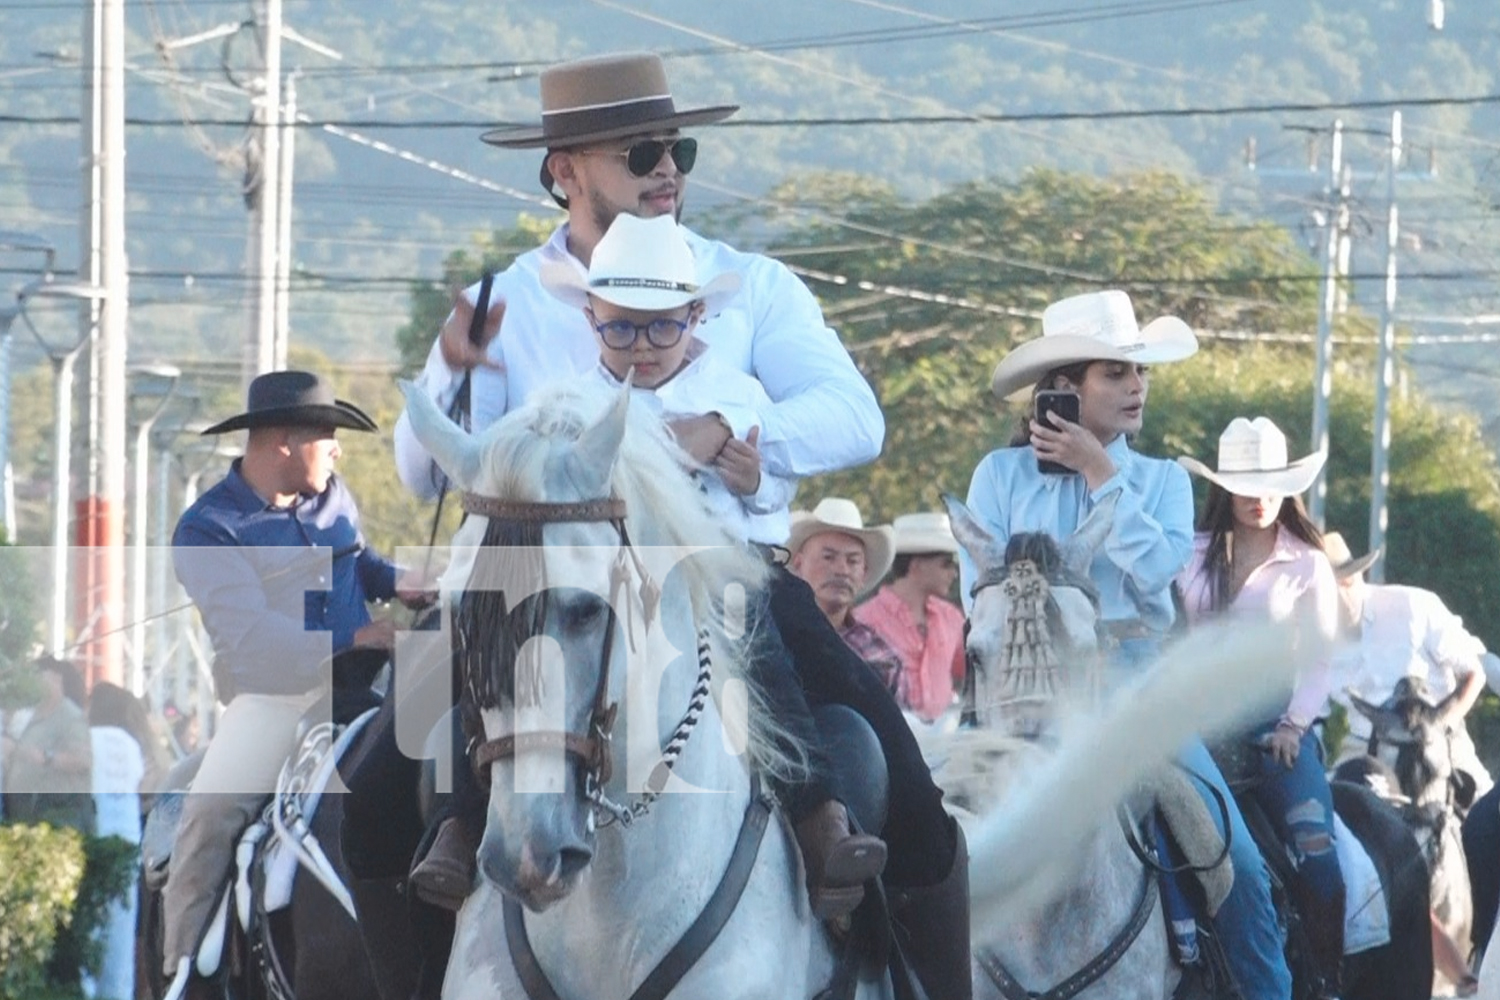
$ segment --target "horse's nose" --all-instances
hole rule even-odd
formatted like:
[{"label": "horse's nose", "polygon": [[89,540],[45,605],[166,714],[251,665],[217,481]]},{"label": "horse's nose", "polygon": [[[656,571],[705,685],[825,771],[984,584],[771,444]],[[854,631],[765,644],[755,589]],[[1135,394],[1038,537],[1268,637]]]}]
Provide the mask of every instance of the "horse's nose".
[{"label": "horse's nose", "polygon": [[[524,894],[550,895],[568,885],[592,861],[592,851],[582,843],[567,842],[559,844],[544,844],[530,837],[523,841],[515,873],[516,886]],[[494,874],[486,865],[485,874],[493,878]]]}]

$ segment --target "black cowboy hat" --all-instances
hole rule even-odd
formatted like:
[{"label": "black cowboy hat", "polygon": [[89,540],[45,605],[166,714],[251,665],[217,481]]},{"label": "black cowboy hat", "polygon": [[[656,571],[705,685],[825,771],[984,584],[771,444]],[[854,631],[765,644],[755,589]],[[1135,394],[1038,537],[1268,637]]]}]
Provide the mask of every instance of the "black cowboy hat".
[{"label": "black cowboy hat", "polygon": [[482,134],[485,143],[510,148],[565,148],[657,130],[666,130],[721,121],[738,110],[737,104],[677,110],[668,86],[662,58],[646,52],[608,55],[551,66],[540,74],[542,121],[540,125],[500,128]]},{"label": "black cowboy hat", "polygon": [[354,404],[335,398],[331,386],[317,374],[301,371],[279,371],[258,375],[249,386],[247,411],[215,424],[201,432],[204,436],[260,427],[336,427],[368,432],[379,430],[376,423]]}]

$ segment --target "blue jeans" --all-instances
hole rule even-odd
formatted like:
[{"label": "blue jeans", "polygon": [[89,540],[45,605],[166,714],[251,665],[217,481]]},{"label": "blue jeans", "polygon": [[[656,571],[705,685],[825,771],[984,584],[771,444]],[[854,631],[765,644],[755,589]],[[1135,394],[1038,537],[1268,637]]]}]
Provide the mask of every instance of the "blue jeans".
[{"label": "blue jeans", "polygon": [[[1334,843],[1334,806],[1317,736],[1310,731],[1301,737],[1298,758],[1289,769],[1267,753],[1259,755],[1259,781],[1251,792],[1289,852],[1295,866],[1296,880],[1289,888],[1304,919],[1304,924],[1321,975],[1330,976],[1337,974],[1343,951],[1345,887]],[[1269,734],[1275,727],[1273,722],[1257,730],[1260,735]]]},{"label": "blue jeans", "polygon": [[[1284,956],[1283,942],[1271,898],[1269,874],[1227,784],[1203,742],[1197,738],[1180,751],[1176,761],[1197,776],[1192,783],[1206,803],[1221,836],[1226,834],[1219,804],[1203,783],[1207,782],[1217,789],[1228,807],[1230,856],[1234,869],[1234,884],[1212,922],[1232,973],[1246,1000],[1290,1000],[1292,987],[1291,974]],[[1154,639],[1123,640],[1116,649],[1115,666],[1126,668],[1143,668],[1155,657],[1159,647]]]}]

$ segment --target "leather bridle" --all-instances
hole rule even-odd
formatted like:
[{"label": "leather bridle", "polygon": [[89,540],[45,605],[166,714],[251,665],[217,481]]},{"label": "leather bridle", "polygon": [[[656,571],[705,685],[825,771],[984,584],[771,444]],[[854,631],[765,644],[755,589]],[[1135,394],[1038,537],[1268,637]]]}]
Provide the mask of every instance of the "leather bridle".
[{"label": "leather bridle", "polygon": [[[607,627],[601,649],[597,683],[585,732],[549,731],[510,734],[491,740],[472,740],[469,751],[473,767],[482,780],[487,779],[491,763],[529,753],[561,750],[581,762],[590,794],[608,784],[613,774],[612,739],[619,704],[610,700],[610,674],[615,630]],[[625,527],[626,505],[623,499],[610,498],[564,503],[503,500],[465,492],[462,505],[468,514],[531,524],[610,522],[619,535],[622,556],[632,551]],[[611,588],[611,603],[628,570],[621,574],[617,560]],[[472,696],[475,685],[471,671],[467,681]]]}]

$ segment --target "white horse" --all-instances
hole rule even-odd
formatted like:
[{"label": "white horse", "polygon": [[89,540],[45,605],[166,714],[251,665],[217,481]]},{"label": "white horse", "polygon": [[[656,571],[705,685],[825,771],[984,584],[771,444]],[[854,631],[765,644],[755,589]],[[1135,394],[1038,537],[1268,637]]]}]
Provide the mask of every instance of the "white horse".
[{"label": "white horse", "polygon": [[[1074,717],[1101,697],[1098,615],[1087,568],[1112,526],[1113,497],[1096,507],[1072,537],[1058,542],[1039,534],[1012,538],[1010,558],[962,502],[945,496],[955,534],[977,568],[968,640],[973,718],[980,728],[958,733],[946,749],[947,761],[935,774],[945,791],[987,807],[1014,781],[1048,766],[1050,754],[1025,738],[1062,732],[1090,739],[1096,767],[1109,767],[1115,754],[1142,734],[1139,729],[1108,734],[1094,730],[1091,716]],[[974,907],[975,998],[1059,994],[1086,1000],[1164,1000],[1175,992],[1182,973],[1171,957],[1155,874],[1143,867],[1116,823],[1095,824],[1068,860],[1068,875],[1039,906],[1025,913],[1000,908],[989,921]],[[1120,695],[1143,712],[1138,725],[1147,728],[1176,699],[1178,717],[1209,730],[1232,721],[1233,712],[1214,711],[1226,649],[1233,649],[1244,664],[1289,663],[1290,658],[1269,653],[1263,641],[1218,631],[1197,634],[1172,649],[1149,675]],[[1073,797],[1069,781],[1050,786],[1053,809]],[[1051,820],[1038,827],[1037,842],[1052,843]],[[1192,726],[1176,730],[1184,743]],[[1251,697],[1240,708],[1253,711]]]},{"label": "white horse", "polygon": [[[766,715],[740,672],[737,610],[762,583],[765,570],[715,523],[660,424],[619,394],[613,401],[562,387],[540,394],[477,439],[452,426],[420,392],[406,391],[415,433],[464,495],[471,516],[460,531],[444,590],[458,593],[455,628],[483,726],[472,759],[489,770],[490,803],[479,859],[483,879],[460,913],[443,995],[456,998],[553,996],[567,1000],[622,997],[811,998],[828,986],[835,969],[835,944],[810,913],[797,853],[783,824],[773,823],[747,861],[733,862],[736,844],[754,838],[753,774],[762,770],[796,771],[802,757]],[[1108,816],[1120,790],[1166,759],[1206,717],[1219,718],[1258,698],[1267,680],[1259,657],[1209,658],[1196,679],[1173,674],[1159,689],[1141,690],[1049,758],[1033,785],[1012,792],[1004,808],[972,829],[973,906],[990,928],[1009,905],[1025,906],[1074,867],[1076,850]],[[677,945],[738,867],[743,885],[719,929],[682,958]],[[861,978],[859,1000],[895,995],[885,976]],[[519,540],[536,544],[496,560],[490,545]],[[677,562],[683,550],[704,547],[697,557]],[[1062,802],[1050,791],[1062,784],[1071,792]],[[1101,762],[1098,740],[1113,748]]]}]

